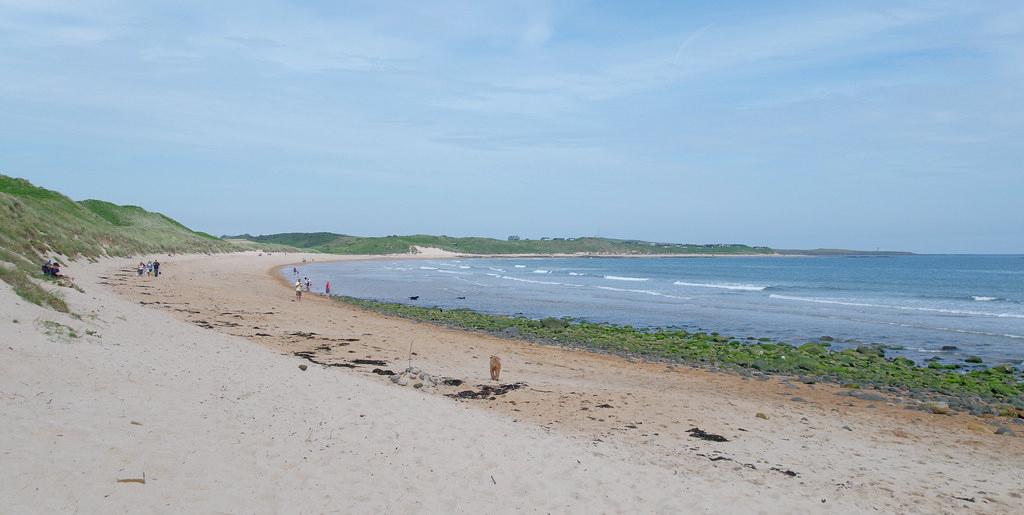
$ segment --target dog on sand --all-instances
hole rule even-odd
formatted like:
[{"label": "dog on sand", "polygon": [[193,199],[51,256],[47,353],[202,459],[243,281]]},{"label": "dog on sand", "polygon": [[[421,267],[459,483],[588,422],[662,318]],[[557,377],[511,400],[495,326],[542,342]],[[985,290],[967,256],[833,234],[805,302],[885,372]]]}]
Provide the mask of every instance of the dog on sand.
[{"label": "dog on sand", "polygon": [[501,370],[501,360],[496,356],[491,355],[490,358],[490,376],[492,381],[498,381],[500,376]]}]

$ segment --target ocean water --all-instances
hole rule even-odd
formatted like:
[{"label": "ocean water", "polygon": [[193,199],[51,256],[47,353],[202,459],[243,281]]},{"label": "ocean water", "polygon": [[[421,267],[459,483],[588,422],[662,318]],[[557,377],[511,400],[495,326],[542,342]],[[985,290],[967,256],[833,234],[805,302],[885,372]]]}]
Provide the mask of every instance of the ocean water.
[{"label": "ocean water", "polygon": [[[647,327],[675,327],[719,333],[735,337],[765,337],[797,344],[826,335],[835,338],[835,348],[873,342],[901,348],[890,352],[920,361],[936,355],[945,361],[959,361],[970,355],[982,356],[988,364],[1024,359],[1024,256],[924,255],[888,257],[745,257],[723,258],[558,258],[368,261],[306,264],[300,268],[300,276],[308,276],[320,293],[328,279],[334,294],[427,306],[462,307],[495,314],[519,314],[536,318],[554,316]],[[291,279],[290,268],[282,272]]]}]

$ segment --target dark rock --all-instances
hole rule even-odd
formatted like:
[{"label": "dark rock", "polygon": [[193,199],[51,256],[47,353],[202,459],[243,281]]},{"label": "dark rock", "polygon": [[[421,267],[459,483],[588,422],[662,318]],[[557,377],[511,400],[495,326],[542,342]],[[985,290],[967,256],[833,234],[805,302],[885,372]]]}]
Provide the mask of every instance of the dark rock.
[{"label": "dark rock", "polygon": [[940,350],[943,351],[954,351],[958,350],[958,347],[953,345],[943,345]]},{"label": "dark rock", "polygon": [[880,357],[884,357],[884,350],[881,346],[871,345],[861,345],[856,348],[856,352],[867,355],[875,355]]},{"label": "dark rock", "polygon": [[446,379],[442,381],[443,384],[449,386],[456,386],[454,387],[460,386],[464,383],[462,380],[458,379]]},{"label": "dark rock", "polygon": [[303,371],[306,371],[308,367],[304,364],[300,364],[299,366],[298,364],[298,368]]},{"label": "dark rock", "polygon": [[825,342],[830,342],[834,341],[834,338],[830,336],[822,336],[820,339],[820,341]]},{"label": "dark rock", "polygon": [[1006,426],[1000,426],[996,429],[995,434],[1000,435],[1012,436],[1016,436],[1013,430]]},{"label": "dark rock", "polygon": [[376,368],[372,370],[372,373],[379,375],[387,376],[391,376],[395,375],[395,372],[385,369]]},{"label": "dark rock", "polygon": [[806,400],[800,397],[796,396],[792,397],[789,399],[794,402],[807,402]]},{"label": "dark rock", "polygon": [[963,360],[967,363],[983,363],[983,361],[981,357],[971,355]]},{"label": "dark rock", "polygon": [[417,296],[410,296],[409,299],[414,301],[419,299],[421,297]]},{"label": "dark rock", "polygon": [[872,401],[883,401],[887,398],[877,393],[858,390],[848,390],[838,393],[837,395],[847,396],[863,400]]}]

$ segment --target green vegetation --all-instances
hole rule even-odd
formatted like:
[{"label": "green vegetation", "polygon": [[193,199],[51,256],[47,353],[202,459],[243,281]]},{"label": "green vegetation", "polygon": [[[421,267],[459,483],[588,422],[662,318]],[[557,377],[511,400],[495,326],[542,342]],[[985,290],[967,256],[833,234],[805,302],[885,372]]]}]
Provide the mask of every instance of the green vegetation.
[{"label": "green vegetation", "polygon": [[260,236],[244,235],[223,237],[227,239],[238,239],[261,243],[277,244],[335,254],[397,254],[413,252],[415,246],[439,248],[444,250],[468,254],[588,254],[645,255],[663,254],[678,255],[708,254],[725,255],[752,254],[771,254],[773,249],[736,244],[711,244],[707,245],[662,243],[592,237],[543,239],[539,240],[521,239],[500,240],[491,238],[473,237],[460,238],[445,236],[417,235],[374,237],[363,237],[321,232],[317,233],[286,233]]},{"label": "green vegetation", "polygon": [[38,325],[43,333],[53,340],[68,343],[73,339],[77,339],[82,336],[72,328],[63,324],[54,321],[44,320],[38,323]]},{"label": "green vegetation", "polygon": [[[30,302],[65,312],[67,307],[55,286],[74,286],[70,281],[51,278],[41,274],[41,263],[48,258],[59,260],[82,258],[93,259],[105,256],[128,256],[146,253],[214,252],[238,250],[242,247],[190,229],[162,214],[150,212],[135,206],[121,206],[98,200],[74,201],[56,192],[35,186],[26,180],[0,175],[0,266],[0,279],[12,286],[19,296]],[[56,288],[48,289],[39,284],[52,284]]]},{"label": "green vegetation", "polygon": [[1008,404],[1024,410],[1024,379],[1019,371],[1008,365],[962,371],[957,371],[937,364],[923,367],[904,357],[886,358],[883,349],[876,346],[862,346],[855,349],[831,350],[826,342],[809,342],[798,346],[763,340],[741,341],[714,333],[695,333],[674,329],[643,330],[631,327],[551,318],[541,320],[485,314],[463,309],[447,310],[341,297],[336,298],[372,311],[453,327],[556,344],[706,367],[723,368],[746,372],[800,376],[809,380],[829,381],[853,388],[868,386],[899,389],[911,393],[938,393],[952,405],[972,407]]}]

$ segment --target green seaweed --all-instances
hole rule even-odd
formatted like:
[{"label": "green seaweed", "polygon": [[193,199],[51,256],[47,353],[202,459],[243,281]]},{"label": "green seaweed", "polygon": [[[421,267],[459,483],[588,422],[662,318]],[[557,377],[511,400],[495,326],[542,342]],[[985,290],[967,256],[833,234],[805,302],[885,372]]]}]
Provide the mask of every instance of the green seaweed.
[{"label": "green seaweed", "polygon": [[970,405],[999,403],[1024,404],[1024,381],[1019,370],[1009,365],[960,371],[960,365],[945,365],[934,362],[922,367],[906,357],[886,357],[883,348],[876,346],[863,346],[852,349],[832,350],[827,342],[809,342],[798,346],[764,339],[744,342],[715,333],[693,332],[670,328],[642,329],[619,325],[553,318],[536,320],[524,317],[487,314],[465,309],[447,309],[415,306],[337,296],[339,300],[372,311],[457,328],[547,343],[639,357],[651,360],[678,362],[701,367],[800,377],[839,384],[899,389],[907,392],[934,393],[970,401]]}]

